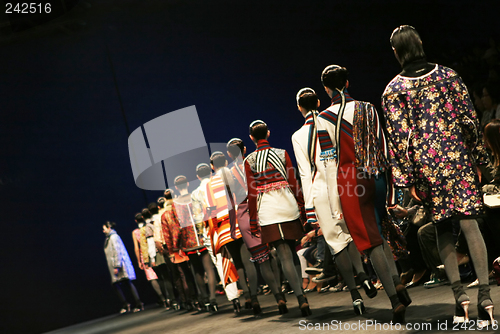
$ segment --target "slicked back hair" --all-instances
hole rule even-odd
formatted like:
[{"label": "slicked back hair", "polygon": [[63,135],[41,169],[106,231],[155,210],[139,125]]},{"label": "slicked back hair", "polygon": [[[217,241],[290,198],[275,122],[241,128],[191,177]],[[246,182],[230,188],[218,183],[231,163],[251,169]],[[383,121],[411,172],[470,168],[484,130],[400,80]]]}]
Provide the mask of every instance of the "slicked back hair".
[{"label": "slicked back hair", "polygon": [[232,138],[227,144],[227,151],[234,157],[243,156],[245,147],[243,142],[241,139],[237,138]]},{"label": "slicked back hair", "polygon": [[422,42],[420,36],[413,26],[406,25],[402,25],[394,30],[390,38],[391,46],[395,49],[400,63],[402,67],[413,61],[418,59],[425,58],[425,54],[423,49]]},{"label": "slicked back hair", "polygon": [[298,92],[297,97],[297,104],[301,107],[305,109],[307,111],[317,110],[318,98],[318,97],[314,90],[310,88],[303,88]]},{"label": "slicked back hair", "polygon": [[347,68],[336,65],[328,65],[323,71],[321,76],[321,80],[324,86],[334,91],[337,89],[342,90],[346,85],[348,77],[348,73]]},{"label": "slicked back hair", "polygon": [[136,213],[134,217],[137,223],[144,222],[144,218],[142,214],[140,213]]},{"label": "slicked back hair", "polygon": [[211,163],[215,169],[221,168],[226,166],[227,160],[226,156],[221,152],[219,151],[217,151],[213,153],[210,158]]},{"label": "slicked back hair", "polygon": [[141,213],[144,219],[150,219],[152,216],[150,211],[146,208],[142,209]]},{"label": "slicked back hair", "polygon": [[196,168],[196,175],[202,179],[210,177],[211,171],[212,171],[209,165],[205,163],[200,163]]},{"label": "slicked back hair", "polygon": [[179,190],[183,190],[188,188],[187,179],[184,175],[178,175],[174,180],[174,184]]},{"label": "slicked back hair", "polygon": [[173,190],[171,189],[166,189],[164,193],[164,196],[166,200],[172,200],[173,198]]},{"label": "slicked back hair", "polygon": [[260,140],[265,139],[267,138],[268,128],[267,124],[264,122],[260,120],[255,120],[257,121],[252,122],[249,127],[249,132],[251,136],[253,136],[256,141]]},{"label": "slicked back hair", "polygon": [[151,213],[153,215],[158,214],[159,210],[158,212],[158,204],[157,202],[153,202],[148,205],[148,209]]}]

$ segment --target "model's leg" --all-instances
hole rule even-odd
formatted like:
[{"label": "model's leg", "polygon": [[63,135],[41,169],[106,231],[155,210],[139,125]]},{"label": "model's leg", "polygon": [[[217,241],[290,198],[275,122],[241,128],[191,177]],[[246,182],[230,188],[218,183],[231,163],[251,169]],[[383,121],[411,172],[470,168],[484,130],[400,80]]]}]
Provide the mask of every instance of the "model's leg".
[{"label": "model's leg", "polygon": [[452,225],[450,220],[446,222],[442,222],[436,226],[436,230],[438,243],[438,247],[441,259],[445,267],[445,270],[449,280],[452,282],[452,288],[456,302],[456,306],[454,320],[456,322],[468,322],[468,308],[470,303],[470,299],[465,292],[461,283],[458,267],[458,263],[455,248],[455,243],[452,232]]},{"label": "model's leg", "polygon": [[205,273],[203,264],[198,254],[192,254],[188,256],[194,273],[194,281],[196,284],[200,293],[199,303],[204,303],[202,304],[208,303],[208,299],[207,290],[204,280],[204,275]]},{"label": "model's leg", "polygon": [[140,299],[136,287],[135,289],[135,285],[129,280],[126,280],[122,282],[126,285],[127,285],[134,299],[136,305],[133,311],[134,312],[136,312],[144,310],[144,306]]},{"label": "model's leg", "polygon": [[160,300],[164,302],[165,301],[165,297],[164,297],[157,279],[154,279],[149,281],[155,291],[157,295],[160,299]]},{"label": "model's leg", "polygon": [[241,259],[240,251],[240,247],[242,242],[240,238],[237,240],[226,244],[226,247],[230,254],[233,260],[233,262],[237,270],[239,276],[239,280],[238,280],[243,291],[244,296],[246,300],[246,302],[250,303],[250,294],[247,282],[243,263]]},{"label": "model's leg", "polygon": [[121,284],[120,282],[116,282],[112,284],[114,290],[123,306],[126,308],[130,306],[127,301],[125,297],[121,288]]},{"label": "model's leg", "polygon": [[490,296],[490,292],[488,276],[488,263],[487,251],[484,240],[476,220],[470,219],[472,220],[460,220],[460,226],[462,231],[466,238],[469,250],[479,282],[478,291],[478,312],[479,320],[486,322],[481,325],[490,325],[493,321],[493,303]]},{"label": "model's leg", "polygon": [[404,322],[404,317],[406,309],[400,300],[395,288],[394,282],[391,276],[390,268],[382,244],[369,250],[368,253],[372,264],[383,286],[385,291],[391,302],[393,310],[393,322]]},{"label": "model's leg", "polygon": [[255,265],[251,260],[251,255],[244,243],[241,243],[240,250],[241,259],[244,266],[245,272],[246,273],[250,289],[251,296],[256,296],[258,291],[258,276],[257,271]]},{"label": "model's leg", "polygon": [[[300,276],[297,271],[295,266],[294,259],[291,248],[287,242],[283,240],[279,240],[272,243],[276,249],[277,253],[280,260],[281,265],[286,278],[288,281],[296,296],[303,296]],[[300,266],[300,260],[299,263]]]},{"label": "model's leg", "polygon": [[361,259],[361,255],[355,246],[354,242],[350,242],[346,248],[346,249],[349,254],[350,260],[354,269],[357,274],[359,279],[366,294],[370,298],[374,298],[377,294],[377,289],[373,285],[369,277],[366,273]]},{"label": "model's leg", "polygon": [[216,297],[215,293],[216,287],[216,279],[215,275],[214,266],[208,251],[205,251],[200,254],[201,259],[204,269],[207,274],[209,291],[209,295],[210,301],[215,301]]},{"label": "model's leg", "polygon": [[351,296],[353,303],[354,311],[358,314],[364,313],[365,308],[360,294],[357,288],[354,276],[353,269],[353,263],[350,256],[348,246],[339,252],[335,256],[336,264],[348,287],[350,291]]}]

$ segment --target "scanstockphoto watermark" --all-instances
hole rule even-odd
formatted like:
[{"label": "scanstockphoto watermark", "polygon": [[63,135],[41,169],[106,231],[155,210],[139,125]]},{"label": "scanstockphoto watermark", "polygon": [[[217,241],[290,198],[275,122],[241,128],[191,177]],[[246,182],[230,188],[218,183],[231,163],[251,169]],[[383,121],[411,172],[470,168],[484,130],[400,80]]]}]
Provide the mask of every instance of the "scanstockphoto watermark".
[{"label": "scanstockphoto watermark", "polygon": [[323,331],[327,330],[336,331],[417,331],[446,331],[450,330],[454,331],[465,330],[498,330],[499,326],[496,320],[491,324],[486,325],[481,322],[470,321],[466,323],[455,323],[447,321],[438,321],[434,323],[426,322],[407,323],[403,324],[390,322],[391,323],[384,323],[368,319],[366,320],[360,320],[357,322],[344,322],[336,320],[333,320],[329,322],[322,322],[314,323],[303,320],[299,321],[299,329],[305,331]]}]

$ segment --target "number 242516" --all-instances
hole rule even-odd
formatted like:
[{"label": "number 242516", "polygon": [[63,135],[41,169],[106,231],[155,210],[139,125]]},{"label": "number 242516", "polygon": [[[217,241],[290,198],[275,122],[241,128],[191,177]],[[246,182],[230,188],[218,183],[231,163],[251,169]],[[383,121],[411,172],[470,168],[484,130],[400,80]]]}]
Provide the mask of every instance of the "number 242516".
[{"label": "number 242516", "polygon": [[35,13],[50,13],[52,9],[50,3],[44,3],[46,4],[40,3],[6,3],[6,9],[5,13],[9,14],[16,13],[22,14]]}]

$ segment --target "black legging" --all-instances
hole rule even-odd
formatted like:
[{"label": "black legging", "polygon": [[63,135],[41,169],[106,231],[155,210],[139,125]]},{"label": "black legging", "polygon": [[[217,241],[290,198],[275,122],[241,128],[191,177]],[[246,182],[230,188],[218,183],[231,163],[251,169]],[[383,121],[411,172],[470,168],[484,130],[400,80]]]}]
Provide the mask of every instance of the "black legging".
[{"label": "black legging", "polygon": [[295,240],[281,240],[274,241],[270,244],[275,248],[281,263],[282,268],[285,276],[294,292],[297,297],[303,295],[301,279],[301,270],[300,261],[297,254],[295,250]]},{"label": "black legging", "polygon": [[136,306],[140,306],[141,302],[137,291],[135,287],[132,282],[128,279],[124,280],[118,281],[112,284],[112,285],[120,300],[120,301],[124,306],[129,304],[128,303],[121,288],[122,285],[126,285],[131,292],[132,295],[135,301]]},{"label": "black legging", "polygon": [[207,274],[208,279],[209,295],[210,301],[216,301],[215,291],[216,281],[215,277],[215,273],[213,263],[207,250],[205,250],[199,254],[192,254],[188,255],[193,269],[194,270],[196,282],[200,291],[202,301],[206,303],[208,298],[204,280],[205,271]]},{"label": "black legging", "polygon": [[171,300],[175,299],[175,296],[172,283],[172,280],[166,263],[153,267],[153,269],[157,275],[158,279],[163,285],[167,294],[166,298],[171,299]]},{"label": "black legging", "polygon": [[[225,245],[231,256],[234,264],[237,270],[239,277],[239,282],[243,291],[245,298],[247,298],[250,296],[256,296],[258,287],[258,280],[257,271],[254,264],[250,260],[250,256],[251,256],[242,239],[240,238]],[[250,292],[248,286],[250,284]],[[248,284],[246,279],[248,278]]]}]

